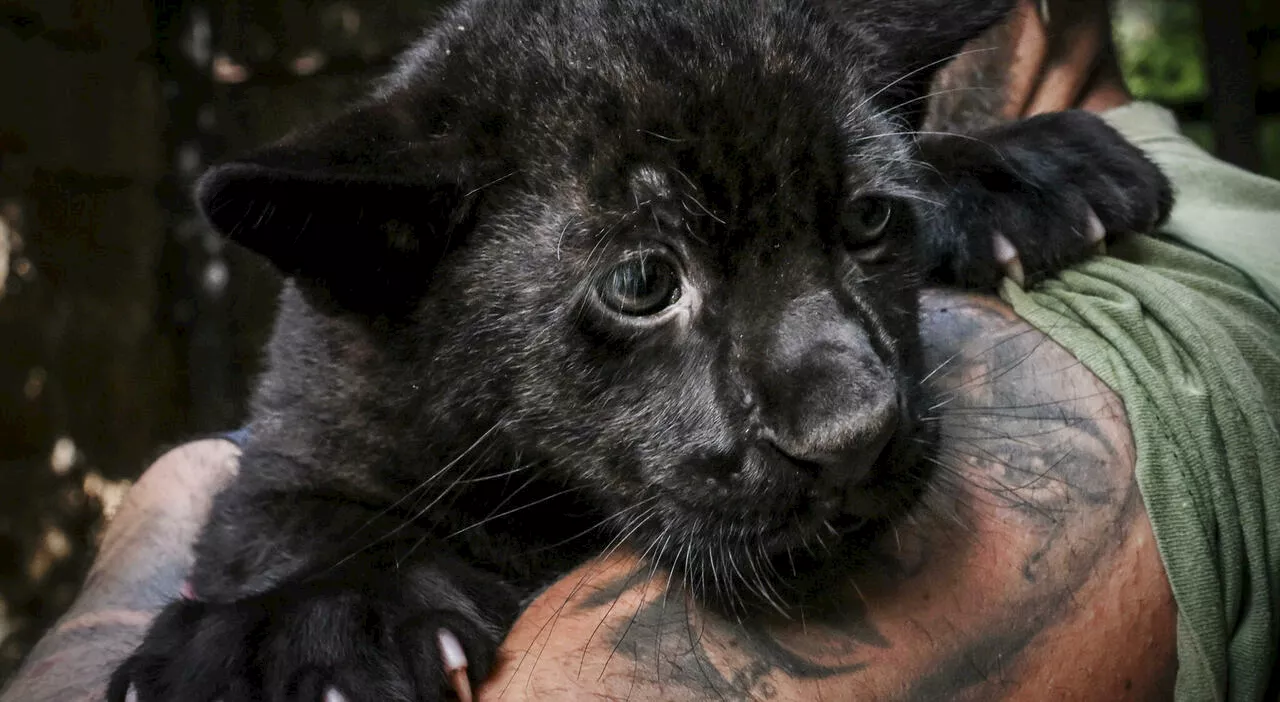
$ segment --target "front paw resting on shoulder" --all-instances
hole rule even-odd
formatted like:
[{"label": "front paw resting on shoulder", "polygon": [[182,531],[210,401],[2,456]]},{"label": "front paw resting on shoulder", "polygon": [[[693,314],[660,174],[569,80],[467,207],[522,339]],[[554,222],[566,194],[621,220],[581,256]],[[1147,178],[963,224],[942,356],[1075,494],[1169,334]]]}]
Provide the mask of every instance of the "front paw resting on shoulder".
[{"label": "front paw resting on shoulder", "polygon": [[158,615],[141,646],[113,674],[108,694],[110,702],[123,702],[132,686],[139,702],[318,702],[341,698],[351,702],[427,702],[446,699],[449,684],[437,638],[441,628],[453,634],[464,648],[472,685],[478,685],[491,670],[498,647],[518,612],[518,599],[512,590],[488,575],[456,563],[434,563],[378,572],[363,571],[358,579],[325,576],[226,604],[183,600],[171,604]]},{"label": "front paw resting on shoulder", "polygon": [[1141,151],[1094,114],[1076,110],[1037,116],[969,136],[940,134],[921,141],[922,156],[933,169],[934,196],[941,202],[923,227],[917,249],[922,267],[933,281],[970,287],[991,288],[1006,274],[1031,284],[1090,256],[1105,238],[1123,234],[1151,232],[1165,220],[1173,203],[1172,190],[1166,177]]}]

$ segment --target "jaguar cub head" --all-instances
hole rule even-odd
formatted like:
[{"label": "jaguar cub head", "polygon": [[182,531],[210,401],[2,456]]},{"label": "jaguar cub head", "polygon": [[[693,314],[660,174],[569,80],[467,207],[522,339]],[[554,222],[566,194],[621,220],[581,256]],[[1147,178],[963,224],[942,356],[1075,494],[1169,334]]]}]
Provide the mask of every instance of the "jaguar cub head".
[{"label": "jaguar cub head", "polygon": [[781,554],[816,537],[894,512],[911,495],[917,376],[917,277],[912,264],[913,233],[921,223],[920,171],[910,141],[932,65],[1002,14],[1001,3],[832,3],[768,0],[747,3],[489,0],[470,4],[444,20],[367,99],[332,121],[209,172],[200,185],[199,200],[213,227],[273,261],[301,290],[315,313],[357,330],[376,352],[352,352],[326,383],[360,372],[387,407],[374,430],[393,434],[403,463],[435,471],[454,451],[483,442],[494,473],[521,465],[586,492],[612,515],[613,525],[652,556],[694,575],[733,579],[725,563]]}]

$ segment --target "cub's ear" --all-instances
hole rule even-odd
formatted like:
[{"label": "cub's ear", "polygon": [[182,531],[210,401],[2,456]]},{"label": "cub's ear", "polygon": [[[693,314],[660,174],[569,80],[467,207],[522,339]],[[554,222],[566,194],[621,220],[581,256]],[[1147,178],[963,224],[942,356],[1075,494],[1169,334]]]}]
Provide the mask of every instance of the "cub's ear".
[{"label": "cub's ear", "polygon": [[432,266],[444,252],[452,237],[462,235],[474,205],[466,196],[479,174],[465,147],[447,137],[429,136],[432,130],[414,113],[387,103],[357,107],[319,127],[296,134],[238,160],[211,168],[197,184],[197,202],[207,220],[224,236],[266,257],[284,274],[323,289],[340,305],[369,312],[409,303],[426,285]]},{"label": "cub's ear", "polygon": [[[1009,16],[1016,6],[1016,0],[821,0],[853,39],[868,52],[869,65],[858,67],[870,79],[872,91],[880,91],[886,105],[900,105],[923,95],[934,75],[962,50],[964,45]],[[907,115],[914,123],[923,114],[924,100],[916,100],[908,105]]]}]

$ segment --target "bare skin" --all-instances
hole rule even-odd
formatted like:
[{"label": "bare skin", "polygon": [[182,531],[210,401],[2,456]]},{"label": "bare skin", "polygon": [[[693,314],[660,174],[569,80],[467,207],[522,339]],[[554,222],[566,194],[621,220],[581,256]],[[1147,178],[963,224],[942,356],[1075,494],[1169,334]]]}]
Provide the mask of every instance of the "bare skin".
[{"label": "bare skin", "polygon": [[[930,497],[880,546],[877,567],[852,570],[817,610],[799,621],[768,618],[741,623],[697,609],[680,587],[627,555],[587,565],[552,588],[529,608],[506,643],[502,667],[481,692],[480,699],[1067,700],[1170,699],[1176,670],[1176,608],[1134,478],[1134,449],[1120,398],[1060,347],[990,298],[941,293],[926,297],[924,331],[933,364],[946,364],[930,381],[943,405],[940,476]],[[1050,14],[1061,18],[1048,29],[1033,3],[1023,1],[1009,31],[1013,64],[1003,80],[1003,116],[1012,119],[1071,108],[1103,111],[1129,102],[1109,40],[1110,27],[1103,0],[1049,1]]]},{"label": "bare skin", "polygon": [[230,442],[214,439],[189,443],[167,453],[151,466],[134,486],[104,535],[103,545],[79,597],[64,617],[36,646],[1,698],[4,702],[71,701],[103,700],[108,673],[139,643],[154,613],[178,596],[192,562],[191,547],[206,516],[213,495],[234,476],[239,452]]},{"label": "bare skin", "polygon": [[[1045,700],[1168,699],[1175,674],[1175,606],[1134,479],[1134,449],[1121,400],[1068,353],[990,297],[939,291],[925,297],[925,332],[941,434],[937,480],[922,505],[878,546],[872,564],[850,565],[848,576],[795,621],[773,616],[734,622],[697,608],[681,587],[631,554],[617,552],[562,579],[529,607],[506,642],[498,669],[478,699]],[[191,558],[189,549],[213,493],[234,474],[237,451],[230,443],[212,439],[177,448],[148,469],[109,528],[101,555],[76,605],[37,647],[0,702],[101,699],[107,674],[140,639],[154,611],[179,593]],[[1101,7],[1100,0],[1055,3],[1078,9],[1059,37],[1046,31],[1030,3],[1024,4],[1013,30],[1015,62],[1005,89],[1007,117],[1078,107],[1103,110],[1129,100],[1099,33],[1109,27],[1079,6]]]},{"label": "bare skin", "polygon": [[[928,499],[883,544],[874,568],[857,568],[799,621],[766,618],[739,623],[697,609],[678,586],[625,553],[585,566],[555,585],[529,608],[506,643],[501,666],[479,699],[1029,699],[1152,699],[1169,697],[1175,666],[1175,608],[1133,477],[1134,450],[1120,400],[1069,354],[991,298],[943,291],[927,296],[925,329],[938,397],[944,467]],[[161,458],[138,483],[108,531],[102,552],[77,604],[35,650],[3,701],[100,700],[107,672],[139,641],[153,612],[179,593],[191,558],[189,549],[213,493],[234,474],[237,450],[226,441],[208,440],[181,447]]]},{"label": "bare skin", "polygon": [[738,623],[698,609],[677,585],[626,555],[591,564],[564,579],[534,603],[507,641],[502,666],[479,699],[786,700],[1108,700],[1169,698],[1176,669],[1174,605],[1133,474],[1134,450],[1120,399],[1061,348],[991,299],[942,292],[926,299],[926,328],[935,365],[953,359],[933,378],[939,394],[943,463],[936,486],[922,506],[881,544],[873,567],[858,568],[797,620],[768,617]]}]

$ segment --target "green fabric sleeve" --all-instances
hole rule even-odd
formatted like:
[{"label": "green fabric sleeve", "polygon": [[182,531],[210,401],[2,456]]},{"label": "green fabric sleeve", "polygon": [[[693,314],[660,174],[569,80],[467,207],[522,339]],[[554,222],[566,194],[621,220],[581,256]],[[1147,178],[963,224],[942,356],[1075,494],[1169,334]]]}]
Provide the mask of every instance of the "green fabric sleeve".
[{"label": "green fabric sleeve", "polygon": [[1150,105],[1135,105],[1107,118],[1165,168],[1179,197],[1166,236],[1127,236],[1102,255],[1026,292],[1007,280],[1000,293],[1021,316],[1067,348],[1123,398],[1138,452],[1136,474],[1178,607],[1178,670],[1177,700],[1258,700],[1267,692],[1280,638],[1280,439],[1276,419],[1280,406],[1280,313],[1274,305],[1280,295],[1280,184],[1219,163],[1180,136],[1167,113]]},{"label": "green fabric sleeve", "polygon": [[1280,181],[1254,174],[1214,158],[1179,132],[1175,118],[1167,110],[1148,103],[1135,103],[1103,113],[1104,118],[1130,141],[1144,150],[1161,168],[1172,181],[1178,202],[1161,234],[1206,253],[1244,273],[1272,305],[1280,307]]}]

